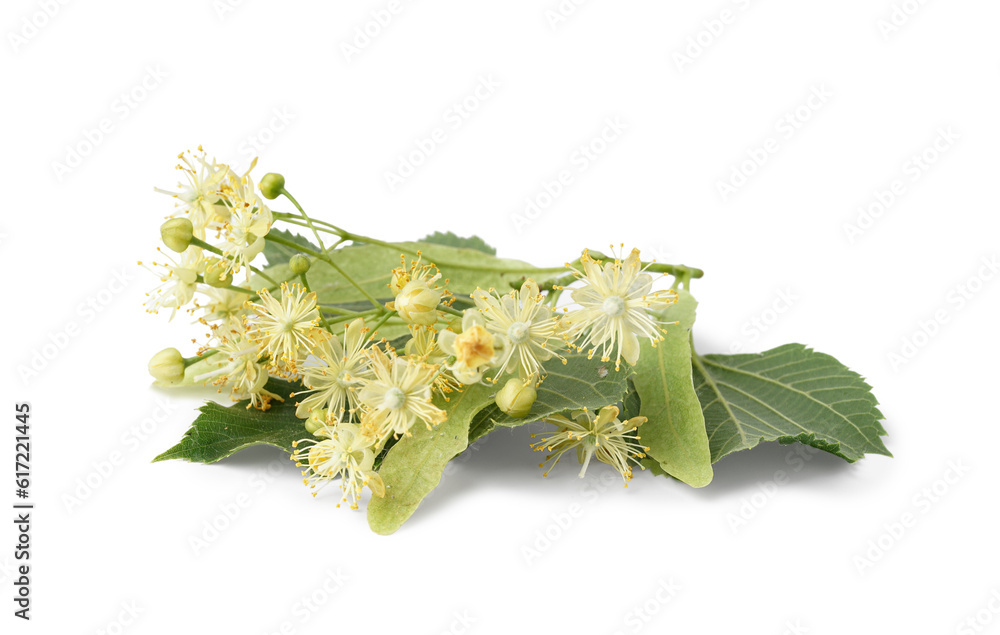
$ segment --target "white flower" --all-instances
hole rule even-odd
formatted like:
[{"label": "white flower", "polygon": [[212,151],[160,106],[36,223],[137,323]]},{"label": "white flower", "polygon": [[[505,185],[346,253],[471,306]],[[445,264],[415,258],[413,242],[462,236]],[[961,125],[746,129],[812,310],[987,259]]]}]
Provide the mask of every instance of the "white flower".
[{"label": "white flower", "polygon": [[230,173],[229,166],[216,163],[214,159],[209,162],[203,149],[199,147],[200,155],[187,156],[191,153],[182,153],[178,157],[181,162],[177,167],[182,173],[186,182],[179,182],[177,192],[154,188],[158,192],[174,197],[176,201],[177,212],[173,216],[187,215],[193,226],[195,236],[204,240],[207,228],[219,227],[229,215],[228,208],[222,201],[221,189],[223,182]]},{"label": "white flower", "polygon": [[[299,467],[308,467],[302,473],[304,477],[303,482],[312,488],[316,488],[316,483],[327,483],[340,477],[343,494],[342,502],[348,502],[352,509],[357,509],[364,486],[369,487],[376,496],[384,496],[385,490],[381,477],[373,469],[375,457],[374,447],[376,439],[364,433],[359,425],[345,421],[321,427],[314,434],[322,439],[304,439],[293,443],[294,450],[291,457]],[[314,490],[313,497],[319,492]]]},{"label": "white flower", "polygon": [[648,337],[654,344],[663,339],[658,323],[648,312],[662,310],[677,301],[677,294],[671,290],[651,291],[653,277],[642,269],[638,249],[634,249],[624,261],[618,258],[602,266],[584,250],[581,260],[584,272],[574,271],[586,284],[572,291],[572,298],[581,308],[570,312],[566,317],[569,337],[574,338],[586,332],[586,336],[578,348],[582,350],[590,346],[590,357],[600,347],[602,361],[610,361],[611,351],[617,347],[615,361],[617,370],[623,357],[632,366],[637,362],[640,350],[638,337]]},{"label": "white flower", "polygon": [[308,334],[321,321],[314,293],[307,293],[301,285],[283,282],[280,286],[280,301],[274,298],[267,289],[260,290],[260,303],[249,303],[249,307],[255,314],[250,322],[251,326],[250,337],[259,344],[261,351],[270,357],[273,364],[277,366],[287,366],[293,369],[300,356],[300,349],[311,350],[313,344]]},{"label": "white flower", "polygon": [[424,422],[429,428],[446,420],[447,413],[433,404],[431,386],[437,372],[437,367],[412,360],[388,355],[379,348],[370,348],[368,352],[372,377],[365,381],[359,395],[359,399],[365,409],[363,421],[377,429],[381,439],[393,434],[406,435],[418,419]]},{"label": "white flower", "polygon": [[562,343],[558,336],[558,321],[550,308],[544,305],[537,284],[531,279],[527,279],[518,290],[503,296],[477,289],[471,296],[486,319],[486,328],[503,341],[502,353],[498,363],[499,369],[497,374],[518,372],[521,379],[526,379],[533,375],[542,376],[541,363],[554,356],[564,359],[551,350],[555,346]]},{"label": "white flower", "polygon": [[159,253],[169,262],[153,262],[145,266],[140,260],[138,264],[144,267],[160,279],[160,284],[146,295],[147,299],[145,303],[148,312],[157,314],[160,309],[171,309],[171,320],[176,313],[177,309],[191,302],[197,289],[197,279],[204,269],[204,259],[201,249],[190,248],[181,255],[180,263],[158,248]]},{"label": "white flower", "polygon": [[194,381],[201,382],[212,379],[214,385],[221,386],[231,386],[232,400],[249,399],[248,409],[252,406],[267,410],[271,399],[276,398],[281,400],[280,396],[271,393],[264,388],[269,377],[267,370],[261,362],[258,347],[249,337],[244,326],[237,322],[216,331],[217,342],[212,346],[218,353],[210,357],[216,369],[194,377]]},{"label": "white flower", "polygon": [[297,405],[296,415],[301,418],[309,417],[311,412],[319,408],[328,408],[331,415],[340,418],[346,412],[353,412],[358,406],[357,391],[365,379],[370,376],[365,348],[368,330],[364,325],[364,318],[357,318],[345,326],[343,341],[335,335],[318,338],[313,351],[314,356],[307,359],[302,368],[302,382],[310,390],[297,392],[296,396],[312,393]]},{"label": "white flower", "polygon": [[232,321],[242,322],[242,316],[247,313],[246,302],[250,294],[223,288],[204,286],[199,290],[210,300],[205,304],[199,304],[196,300],[196,309],[204,313],[197,319],[201,322],[207,324],[219,321],[224,328]]},{"label": "white flower", "polygon": [[[259,195],[249,174],[245,174],[241,177],[230,175],[223,190],[230,207],[230,217],[223,227],[225,240],[219,247],[228,260],[229,269],[235,273],[243,267],[248,267],[253,260],[262,252],[265,245],[265,236],[270,230],[273,220],[271,212]],[[248,270],[247,279],[251,276]]]},{"label": "white flower", "polygon": [[493,335],[486,327],[486,321],[481,313],[472,309],[464,311],[462,322],[462,332],[458,333],[448,330],[438,333],[438,344],[443,352],[457,359],[448,368],[462,385],[478,383],[486,370],[496,365],[505,344],[504,339]]},{"label": "white flower", "polygon": [[558,431],[531,445],[534,450],[546,450],[552,453],[545,458],[552,461],[543,475],[547,476],[549,472],[558,462],[563,454],[572,449],[576,450],[578,459],[582,467],[578,476],[583,479],[591,459],[595,458],[614,467],[621,474],[626,483],[633,477],[630,462],[640,465],[638,459],[643,458],[647,449],[638,443],[639,437],[632,432],[646,421],[646,417],[635,417],[624,422],[618,420],[619,409],[614,406],[606,406],[596,415],[588,409],[572,412],[572,419],[558,414],[543,420],[559,427]]}]

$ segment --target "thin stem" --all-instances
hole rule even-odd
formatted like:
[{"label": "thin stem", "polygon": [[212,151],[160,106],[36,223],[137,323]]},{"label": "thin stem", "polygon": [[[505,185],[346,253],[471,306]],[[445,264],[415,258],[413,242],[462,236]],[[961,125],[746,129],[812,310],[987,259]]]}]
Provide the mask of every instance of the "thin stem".
[{"label": "thin stem", "polygon": [[[338,245],[347,240],[372,244],[394,249],[413,256],[419,255],[417,250],[398,243],[392,243],[347,231],[335,225],[319,220],[314,220],[313,223],[323,225],[319,230],[338,235],[342,238]],[[701,278],[704,274],[703,270],[689,266],[650,262],[642,263],[648,271],[677,276],[685,276],[689,279]],[[567,272],[570,268],[580,264],[579,258],[571,263],[558,267],[534,267],[534,266],[507,268],[502,272],[513,274],[543,274]],[[458,268],[473,271],[497,271],[496,267],[444,261],[435,259],[434,264],[445,267]],[[285,214],[275,213],[275,218],[307,227],[313,226],[300,221],[296,217]],[[576,279],[571,272],[552,283],[559,284],[559,280],[567,280],[566,285]],[[602,252],[589,251],[592,257],[599,260],[608,259]]]},{"label": "thin stem", "polygon": [[[306,272],[304,272],[300,274],[300,276],[303,286],[308,293],[313,293],[310,287],[307,279]],[[333,333],[333,332],[322,311],[318,311],[322,325],[328,332]]]},{"label": "thin stem", "polygon": [[330,323],[337,323],[354,319],[359,317],[363,318],[371,316],[379,315],[380,313],[374,309],[366,311],[355,313],[348,315],[341,315],[329,320]]},{"label": "thin stem", "polygon": [[387,321],[397,313],[393,311],[390,311],[385,313],[379,321],[372,329],[372,334],[373,336],[377,333],[378,329],[385,325]]},{"label": "thin stem", "polygon": [[341,315],[351,316],[358,315],[360,312],[345,309],[338,307],[334,305],[324,304],[317,304],[324,311]]},{"label": "thin stem", "polygon": [[306,213],[302,206],[297,201],[285,188],[282,188],[280,192],[283,195],[297,208],[309,227],[311,228],[321,250],[325,252],[327,251],[324,245],[321,237],[311,218]]},{"label": "thin stem", "polygon": [[375,307],[381,310],[385,310],[383,305],[350,276],[335,262],[325,253],[318,252],[277,236],[267,235],[266,240],[292,248],[303,253],[314,257],[324,262],[332,267],[353,286]]}]

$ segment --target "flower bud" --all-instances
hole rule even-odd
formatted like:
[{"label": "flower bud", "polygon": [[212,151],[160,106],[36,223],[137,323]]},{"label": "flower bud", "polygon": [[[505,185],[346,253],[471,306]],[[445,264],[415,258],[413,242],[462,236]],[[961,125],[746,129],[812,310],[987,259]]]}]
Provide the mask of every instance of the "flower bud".
[{"label": "flower bud", "polygon": [[318,408],[311,411],[309,417],[304,423],[306,431],[310,434],[315,434],[316,432],[327,424],[328,408]]},{"label": "flower bud", "polygon": [[173,218],[163,223],[160,229],[161,239],[168,248],[178,253],[183,253],[189,246],[193,237],[193,226],[190,220],[186,218]]},{"label": "flower bud", "polygon": [[527,380],[513,378],[509,379],[502,389],[496,394],[496,404],[505,413],[516,418],[522,418],[528,415],[538,396],[534,386],[534,377]]},{"label": "flower bud", "polygon": [[228,269],[227,264],[220,259],[216,258],[206,259],[205,269],[203,275],[204,283],[217,288],[226,287],[232,284],[233,278],[231,271]]},{"label": "flower bud", "polygon": [[308,258],[302,254],[294,254],[289,261],[289,265],[291,272],[295,275],[300,275],[306,273],[309,269],[311,264]]},{"label": "flower bud", "polygon": [[267,173],[262,178],[259,185],[259,189],[264,197],[270,200],[276,199],[284,191],[285,179],[281,174],[275,173]]},{"label": "flower bud", "polygon": [[409,323],[427,325],[434,324],[437,319],[436,309],[441,299],[441,292],[430,287],[426,281],[418,279],[409,282],[401,289],[394,301],[394,308],[402,319]]},{"label": "flower bud", "polygon": [[154,355],[150,360],[148,364],[149,373],[158,381],[166,383],[177,383],[184,379],[185,362],[180,352],[175,348],[166,348]]}]

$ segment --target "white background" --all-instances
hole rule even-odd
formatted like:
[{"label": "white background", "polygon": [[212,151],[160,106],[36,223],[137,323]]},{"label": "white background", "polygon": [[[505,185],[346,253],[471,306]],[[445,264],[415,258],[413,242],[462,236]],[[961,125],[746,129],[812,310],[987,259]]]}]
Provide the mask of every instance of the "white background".
[{"label": "white background", "polygon": [[[4,282],[3,505],[13,504],[13,402],[33,406],[33,622],[11,618],[13,524],[0,533],[4,631],[49,633],[292,632],[472,632],[953,633],[970,617],[986,632],[1000,632],[996,496],[998,301],[999,283],[984,262],[997,258],[998,5],[988,2],[844,1],[587,2],[553,25],[552,2],[405,2],[362,48],[344,51],[388,1],[344,3],[188,0],[156,3],[7,1],[3,4],[1,269]],[[370,533],[363,514],[334,509],[335,492],[313,501],[280,451],[259,449],[212,466],[149,460],[180,438],[209,389],[165,393],[150,388],[145,363],[161,347],[187,345],[201,330],[142,311],[143,294],[155,281],[134,263],[152,257],[170,200],[151,189],[175,185],[175,155],[198,145],[241,168],[259,153],[258,175],[278,170],[311,214],[387,239],[413,239],[437,229],[484,236],[503,254],[543,265],[571,260],[582,247],[624,242],[664,261],[701,266],[696,344],[701,352],[756,351],[795,341],[834,355],[868,378],[883,406],[893,459],[875,456],[852,466],[825,454],[800,464],[789,447],[767,445],[723,460],[705,490],[639,473],[628,489],[601,486],[601,468],[582,483],[569,465],[543,480],[525,428],[497,433],[456,467],[404,528],[389,538]],[[446,138],[394,191],[384,177],[438,127]],[[514,222],[564,169],[572,182],[524,227]],[[579,152],[616,119],[626,127],[584,170]],[[191,541],[238,501],[248,502],[208,546],[196,552]],[[845,228],[896,182],[899,195],[852,237]],[[725,197],[718,188],[736,169],[754,173]],[[469,98],[476,109],[456,124],[454,106]],[[332,595],[321,590],[337,570],[347,579]],[[324,600],[315,612],[303,612],[301,598]],[[769,146],[763,166],[743,163]],[[956,479],[949,461],[971,468]],[[789,483],[772,485],[779,469]]]}]

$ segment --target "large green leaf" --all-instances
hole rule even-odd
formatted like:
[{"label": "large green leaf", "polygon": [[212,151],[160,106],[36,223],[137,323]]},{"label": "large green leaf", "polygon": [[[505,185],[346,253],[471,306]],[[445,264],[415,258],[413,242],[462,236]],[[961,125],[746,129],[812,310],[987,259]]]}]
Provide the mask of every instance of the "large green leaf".
[{"label": "large green leaf", "polygon": [[423,498],[438,485],[447,463],[468,447],[469,425],[476,413],[492,401],[492,387],[479,384],[466,387],[461,393],[453,393],[447,403],[439,396],[435,396],[435,404],[448,412],[448,418],[432,430],[417,422],[411,430],[412,436],[402,437],[386,454],[379,471],[386,489],[384,497],[373,497],[368,506],[368,521],[372,530],[382,535],[394,533],[416,510]]},{"label": "large green leaf", "polygon": [[666,326],[665,339],[654,346],[647,340],[643,340],[641,353],[632,379],[640,402],[640,414],[648,419],[639,429],[640,442],[650,448],[648,453],[665,472],[694,487],[702,487],[711,482],[713,475],[711,456],[702,408],[692,380],[690,334],[695,318],[697,302],[686,290],[680,290],[678,301],[657,316],[665,322],[678,322]]},{"label": "large green leaf", "polygon": [[267,390],[283,397],[285,402],[273,401],[269,410],[247,409],[245,400],[227,408],[209,401],[199,409],[201,413],[195,420],[180,442],[155,458],[153,462],[171,459],[183,459],[193,462],[214,463],[248,447],[265,444],[278,447],[290,453],[292,442],[308,436],[301,419],[295,417],[294,399],[290,395],[294,390],[294,386],[287,382],[272,378],[266,386]]},{"label": "large green leaf", "polygon": [[[495,403],[483,409],[473,420],[469,433],[469,443],[474,442],[498,426],[512,427],[539,420],[552,415],[578,409],[589,409],[594,410],[621,402],[628,388],[628,378],[632,371],[626,365],[619,371],[615,371],[613,363],[601,362],[597,359],[588,359],[585,353],[566,354],[566,364],[555,358],[549,360],[542,365],[547,374],[537,390],[537,398],[528,416],[521,418],[514,418],[501,411]],[[500,377],[494,390],[498,390],[508,377]]]},{"label": "large green leaf", "polygon": [[703,407],[713,463],[733,452],[754,447],[761,441],[801,442],[832,453],[852,463],[869,453],[891,456],[880,437],[886,433],[880,422],[883,417],[877,407],[878,402],[863,378],[832,357],[812,350],[800,344],[789,344],[759,354],[694,356],[693,360],[695,385]]}]

